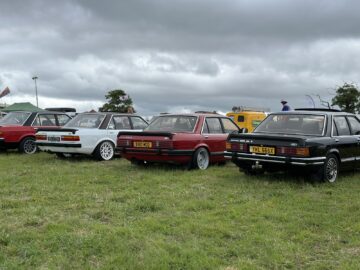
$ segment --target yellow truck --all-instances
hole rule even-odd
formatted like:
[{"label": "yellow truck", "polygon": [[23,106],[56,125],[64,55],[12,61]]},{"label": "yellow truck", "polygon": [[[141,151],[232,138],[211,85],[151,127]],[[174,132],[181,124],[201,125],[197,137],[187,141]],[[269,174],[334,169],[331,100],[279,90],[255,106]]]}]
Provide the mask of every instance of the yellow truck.
[{"label": "yellow truck", "polygon": [[260,123],[267,115],[267,113],[265,113],[270,111],[270,109],[262,108],[253,108],[241,106],[237,107],[233,107],[231,112],[229,112],[225,115],[229,117],[242,129],[245,129],[245,132],[252,132]]}]

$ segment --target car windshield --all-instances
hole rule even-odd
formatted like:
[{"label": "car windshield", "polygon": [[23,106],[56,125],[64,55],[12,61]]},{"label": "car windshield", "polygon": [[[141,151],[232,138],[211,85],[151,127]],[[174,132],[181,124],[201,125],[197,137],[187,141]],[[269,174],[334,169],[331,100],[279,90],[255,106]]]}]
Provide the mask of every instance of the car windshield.
[{"label": "car windshield", "polygon": [[272,133],[291,134],[310,135],[321,136],[323,133],[325,121],[325,115],[291,114],[272,114],[267,117],[254,131],[254,133]]},{"label": "car windshield", "polygon": [[71,128],[98,128],[105,117],[105,115],[103,114],[79,114],[68,122],[64,127]]},{"label": "car windshield", "polygon": [[10,113],[3,117],[0,121],[0,125],[23,125],[30,115],[32,113],[26,112],[10,112]]},{"label": "car windshield", "polygon": [[153,120],[150,124],[145,130],[150,131],[160,131],[181,132],[191,132],[194,130],[195,124],[197,120],[197,117],[193,116],[160,116]]}]

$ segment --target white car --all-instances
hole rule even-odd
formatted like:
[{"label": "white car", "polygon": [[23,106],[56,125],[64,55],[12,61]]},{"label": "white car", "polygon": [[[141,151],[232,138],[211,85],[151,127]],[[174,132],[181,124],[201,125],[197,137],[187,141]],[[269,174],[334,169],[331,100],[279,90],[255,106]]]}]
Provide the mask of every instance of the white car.
[{"label": "white car", "polygon": [[99,160],[108,160],[112,159],[115,153],[115,149],[117,137],[119,131],[141,131],[149,125],[144,119],[137,115],[131,114],[107,113],[84,113],[76,116],[60,129],[44,128],[38,128],[36,135],[36,143],[40,150],[55,153],[59,157],[65,157],[78,154],[88,155],[92,155]]}]

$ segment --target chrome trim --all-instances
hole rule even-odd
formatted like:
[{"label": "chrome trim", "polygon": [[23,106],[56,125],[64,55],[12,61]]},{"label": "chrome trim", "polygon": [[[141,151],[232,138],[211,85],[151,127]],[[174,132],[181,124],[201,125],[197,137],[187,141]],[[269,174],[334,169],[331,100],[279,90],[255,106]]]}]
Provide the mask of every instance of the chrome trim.
[{"label": "chrome trim", "polygon": [[356,157],[351,157],[353,158],[345,158],[341,159],[341,162],[347,162],[356,161]]},{"label": "chrome trim", "polygon": [[[260,155],[256,154],[240,153],[235,153],[237,158],[239,154],[247,157],[258,158],[275,158],[280,159],[285,161],[288,158],[292,158],[290,159],[294,162],[299,161],[321,161],[326,160],[326,158],[325,156],[321,157],[313,157],[305,158],[307,157],[302,158],[296,157],[280,156],[274,155]],[[230,155],[232,156],[234,152],[232,152],[224,151],[224,155]]]}]

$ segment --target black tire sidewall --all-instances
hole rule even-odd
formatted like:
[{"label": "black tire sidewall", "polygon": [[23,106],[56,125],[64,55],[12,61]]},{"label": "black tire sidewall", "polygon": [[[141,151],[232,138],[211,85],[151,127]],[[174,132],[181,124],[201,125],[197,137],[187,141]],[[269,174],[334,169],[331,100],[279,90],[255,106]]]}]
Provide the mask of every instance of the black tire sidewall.
[{"label": "black tire sidewall", "polygon": [[[336,155],[332,154],[328,154],[325,161],[324,165],[322,169],[322,180],[325,182],[332,183],[336,182],[337,178],[338,178],[339,170],[339,161]],[[327,165],[328,161],[332,158],[336,161],[337,165],[337,174],[335,180],[331,182],[327,179],[326,170]]]},{"label": "black tire sidewall", "polygon": [[[35,139],[31,137],[28,137],[24,138],[21,142],[19,146],[19,151],[22,153],[28,154],[32,154],[36,153],[37,149],[36,142],[35,144]],[[25,150],[24,146],[26,142],[28,142],[29,141],[33,141],[35,145],[35,151],[32,153],[27,153]]]}]

